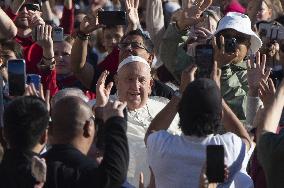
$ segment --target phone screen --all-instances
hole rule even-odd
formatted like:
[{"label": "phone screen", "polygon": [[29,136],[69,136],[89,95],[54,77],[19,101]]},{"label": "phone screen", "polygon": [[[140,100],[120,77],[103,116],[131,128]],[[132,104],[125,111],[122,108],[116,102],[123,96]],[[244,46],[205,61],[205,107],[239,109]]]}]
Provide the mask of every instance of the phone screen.
[{"label": "phone screen", "polygon": [[29,84],[33,83],[36,89],[39,90],[39,88],[41,81],[41,76],[36,74],[28,74],[27,77],[27,84]]},{"label": "phone screen", "polygon": [[209,182],[213,182],[216,183],[220,182],[224,182],[224,173],[225,175],[224,168],[224,149],[223,145],[208,145],[207,147],[206,154],[207,158],[206,165],[206,174]]},{"label": "phone screen", "polygon": [[196,64],[198,68],[197,75],[197,77],[208,78],[209,78],[213,68],[213,49],[212,45],[198,45],[195,50],[196,56],[195,55]]},{"label": "phone screen", "polygon": [[102,24],[108,26],[122,25],[126,25],[127,24],[126,19],[126,13],[123,11],[99,11],[98,14],[98,20],[99,24]]},{"label": "phone screen", "polygon": [[12,96],[20,96],[24,94],[25,90],[26,72],[25,60],[23,59],[15,59],[13,60],[8,60],[8,77],[9,95]]},{"label": "phone screen", "polygon": [[52,32],[52,38],[54,42],[62,42],[64,39],[64,29],[61,27],[53,27]]}]

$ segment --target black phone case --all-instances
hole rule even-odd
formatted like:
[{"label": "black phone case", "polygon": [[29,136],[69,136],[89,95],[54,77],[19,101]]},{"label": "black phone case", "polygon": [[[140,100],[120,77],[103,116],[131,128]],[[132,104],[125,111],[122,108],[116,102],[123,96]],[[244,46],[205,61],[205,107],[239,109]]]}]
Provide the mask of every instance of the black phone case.
[{"label": "black phone case", "polygon": [[105,25],[108,26],[125,25],[127,24],[126,17],[126,13],[123,11],[101,11],[99,12],[98,13],[98,18],[99,24]]},{"label": "black phone case", "polygon": [[225,174],[224,169],[224,149],[223,145],[208,145],[206,149],[206,173],[208,180],[211,184],[211,182],[217,183],[224,182],[224,178]]}]

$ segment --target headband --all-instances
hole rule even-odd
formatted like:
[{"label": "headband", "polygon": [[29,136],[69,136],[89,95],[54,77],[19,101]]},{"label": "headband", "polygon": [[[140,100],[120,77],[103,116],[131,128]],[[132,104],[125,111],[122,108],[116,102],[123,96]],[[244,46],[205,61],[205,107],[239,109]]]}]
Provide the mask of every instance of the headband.
[{"label": "headband", "polygon": [[123,60],[119,65],[117,71],[118,73],[120,69],[125,65],[130,64],[128,63],[139,62],[145,64],[150,70],[151,68],[149,64],[144,58],[137,56],[129,56]]}]

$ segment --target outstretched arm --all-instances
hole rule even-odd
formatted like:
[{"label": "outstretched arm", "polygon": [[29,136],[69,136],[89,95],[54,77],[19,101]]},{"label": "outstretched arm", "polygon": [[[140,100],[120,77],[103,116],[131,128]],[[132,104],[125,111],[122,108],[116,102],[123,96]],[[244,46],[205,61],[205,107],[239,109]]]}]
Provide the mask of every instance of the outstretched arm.
[{"label": "outstretched arm", "polygon": [[86,63],[86,60],[88,48],[88,37],[90,33],[97,29],[101,27],[98,23],[97,16],[97,14],[100,9],[99,5],[96,10],[97,11],[94,11],[93,15],[89,15],[84,18],[80,26],[80,31],[79,31],[76,39],[72,48],[71,55],[71,63],[72,69],[76,76],[82,83],[86,88],[90,88],[92,84],[93,78],[95,73],[93,68],[90,64]]},{"label": "outstretched arm", "polygon": [[0,39],[7,39],[14,38],[17,34],[17,28],[13,22],[4,11],[0,8]]},{"label": "outstretched arm", "polygon": [[[170,125],[174,118],[177,113],[178,107],[178,105],[180,101],[180,97],[178,96],[173,96],[171,100],[155,117],[152,121],[145,135],[144,141],[146,145],[147,143],[147,139],[150,134],[156,131],[165,130],[167,130],[170,126]],[[197,67],[193,65],[190,65],[187,69],[183,71],[180,88],[180,92],[182,93],[190,82],[194,81],[194,75],[197,69]]]}]

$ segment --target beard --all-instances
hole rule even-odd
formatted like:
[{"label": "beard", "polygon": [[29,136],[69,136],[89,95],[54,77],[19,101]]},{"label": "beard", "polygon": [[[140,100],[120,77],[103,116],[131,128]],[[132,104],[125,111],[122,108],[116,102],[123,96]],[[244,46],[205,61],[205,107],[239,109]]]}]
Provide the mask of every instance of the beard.
[{"label": "beard", "polygon": [[27,19],[21,18],[16,18],[15,22],[15,26],[16,24],[17,28],[22,29],[24,30],[29,28],[29,24]]}]

